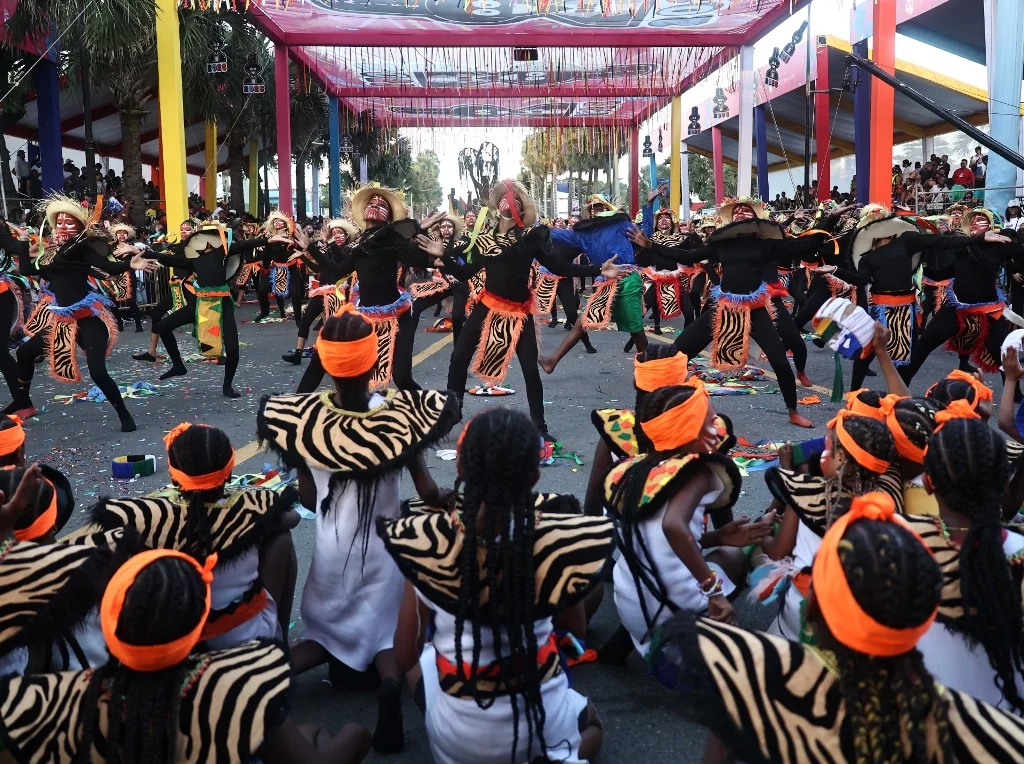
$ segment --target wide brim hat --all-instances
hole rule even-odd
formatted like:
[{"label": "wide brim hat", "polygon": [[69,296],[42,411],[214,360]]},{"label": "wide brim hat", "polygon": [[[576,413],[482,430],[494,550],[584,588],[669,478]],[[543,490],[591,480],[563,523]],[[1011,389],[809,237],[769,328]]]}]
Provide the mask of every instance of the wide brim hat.
[{"label": "wide brim hat", "polygon": [[523,184],[515,180],[508,179],[497,182],[491,190],[488,200],[488,208],[497,211],[501,200],[505,195],[511,184],[511,190],[521,202],[523,206],[521,217],[524,227],[531,227],[535,224],[538,218],[536,205],[531,196]]},{"label": "wide brim hat", "polygon": [[990,230],[997,231],[1001,229],[1003,225],[1003,220],[1001,216],[994,211],[987,208],[976,208],[964,213],[961,219],[960,226],[960,230],[966,234],[970,235],[970,224],[972,219],[978,215],[982,215],[988,219],[990,226]]},{"label": "wide brim hat", "polygon": [[1009,201],[1006,207],[1006,214],[1010,209],[1015,207],[1024,212],[1024,198],[1016,197]]},{"label": "wide brim hat", "polygon": [[707,214],[695,218],[693,225],[698,231],[702,231],[708,228],[715,230],[720,226],[721,220],[715,215]]},{"label": "wide brim hat", "polygon": [[[860,258],[872,248],[872,244],[875,240],[895,237],[905,232],[919,232],[919,227],[907,217],[892,214],[882,205],[870,204],[865,206],[858,221],[856,231],[851,247],[851,256],[855,267],[859,264]],[[919,261],[920,255],[916,255],[915,260]],[[918,267],[915,262],[914,268]]]},{"label": "wide brim hat", "polygon": [[39,204],[39,211],[44,218],[47,226],[52,231],[56,226],[56,219],[59,214],[69,214],[81,223],[84,228],[88,228],[93,224],[90,211],[70,197],[60,194],[54,194]]},{"label": "wide brim hat", "polygon": [[366,229],[365,210],[370,199],[377,194],[387,201],[391,210],[391,217],[388,223],[394,223],[407,217],[406,206],[402,192],[372,183],[361,187],[352,194],[350,201],[350,215],[357,228]]},{"label": "wide brim hat", "polygon": [[766,218],[764,219],[755,218],[748,220],[740,221],[721,225],[705,239],[707,243],[722,241],[743,236],[753,236],[759,239],[770,240],[780,240],[785,238],[782,226]]},{"label": "wide brim hat", "polygon": [[294,221],[290,216],[279,210],[273,210],[268,215],[262,226],[263,231],[267,237],[276,235],[280,235],[273,227],[273,222],[279,219],[284,221],[286,229],[290,235],[294,233],[295,227]]},{"label": "wide brim hat", "polygon": [[136,231],[133,226],[123,223],[116,223],[109,228],[111,236],[116,236],[116,232],[123,231],[127,232],[129,238],[134,238],[136,235]]},{"label": "wide brim hat", "polygon": [[439,221],[438,225],[445,220],[450,221],[453,225],[454,231],[453,229],[452,239],[457,239],[461,237],[466,229],[466,225],[464,219],[456,213],[448,212],[443,219]]},{"label": "wide brim hat", "polygon": [[744,196],[736,198],[728,198],[724,199],[718,210],[718,214],[724,225],[732,224],[733,211],[737,205],[746,205],[752,209],[757,219],[762,220],[767,220],[769,215],[768,211],[764,203],[758,198]]},{"label": "wide brim hat", "polygon": [[334,218],[327,221],[324,225],[323,231],[325,240],[329,240],[331,231],[336,228],[341,228],[346,232],[349,242],[353,240],[359,235],[360,231],[352,222],[342,218]]}]

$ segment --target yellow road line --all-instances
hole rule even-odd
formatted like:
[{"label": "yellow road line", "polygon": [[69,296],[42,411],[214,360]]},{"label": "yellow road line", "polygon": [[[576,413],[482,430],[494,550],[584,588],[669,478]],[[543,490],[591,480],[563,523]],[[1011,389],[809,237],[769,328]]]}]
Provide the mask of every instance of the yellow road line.
[{"label": "yellow road line", "polygon": [[[450,334],[448,334],[441,339],[435,342],[414,356],[412,360],[412,366],[414,367],[438,352],[446,346],[452,343],[454,337]],[[236,467],[252,459],[262,452],[257,441],[253,441],[236,451],[235,459]]]},{"label": "yellow road line", "polygon": [[[667,344],[673,344],[674,340],[659,335],[655,335],[648,332],[647,335],[650,339]],[[831,390],[819,385],[812,385],[810,389],[818,393],[822,393],[831,397]],[[765,375],[773,380],[778,381],[778,379],[774,372],[767,370],[763,370]],[[707,358],[707,353],[703,351],[700,355],[701,358]],[[804,387],[797,383],[798,389],[809,389]]]}]

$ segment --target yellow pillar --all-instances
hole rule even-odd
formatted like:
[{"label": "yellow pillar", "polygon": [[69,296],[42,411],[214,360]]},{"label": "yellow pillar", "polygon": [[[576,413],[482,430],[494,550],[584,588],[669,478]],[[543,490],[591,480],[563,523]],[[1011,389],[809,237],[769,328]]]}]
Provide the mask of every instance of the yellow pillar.
[{"label": "yellow pillar", "polygon": [[178,19],[177,0],[156,0],[157,17],[156,22],[160,127],[163,193],[166,204],[168,232],[176,236],[181,223],[188,217],[185,136],[181,67],[181,51]]},{"label": "yellow pillar", "polygon": [[671,129],[670,166],[670,209],[677,215],[681,214],[681,129],[682,125],[681,96],[674,96],[671,105]]},{"label": "yellow pillar", "polygon": [[217,125],[215,120],[207,120],[205,127],[205,170],[204,174],[205,184],[205,196],[204,203],[207,210],[213,211],[217,205],[218,195],[218,174],[217,165],[218,143]]},{"label": "yellow pillar", "polygon": [[254,217],[259,217],[259,149],[257,141],[250,141],[249,146],[249,213]]}]

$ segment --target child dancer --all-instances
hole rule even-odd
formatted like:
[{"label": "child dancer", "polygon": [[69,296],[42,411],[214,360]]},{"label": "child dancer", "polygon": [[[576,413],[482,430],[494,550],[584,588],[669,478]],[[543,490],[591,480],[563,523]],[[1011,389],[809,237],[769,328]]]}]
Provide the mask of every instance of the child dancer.
[{"label": "child dancer", "polygon": [[315,547],[300,609],[306,625],[305,639],[293,649],[293,668],[298,675],[327,661],[332,681],[340,684],[346,668],[362,673],[373,664],[382,680],[374,748],[379,751],[398,751],[404,744],[400,697],[401,672],[392,650],[402,592],[401,574],[369,527],[374,518],[399,516],[401,470],[408,468],[419,495],[431,503],[441,502],[440,494],[426,466],[421,451],[445,436],[461,415],[454,396],[434,391],[402,391],[370,392],[370,380],[378,359],[378,340],[371,323],[350,305],[325,322],[318,341],[318,354],[324,370],[333,378],[334,390],[321,393],[282,395],[263,399],[258,415],[257,431],[288,467],[298,470],[302,503],[317,510]]},{"label": "child dancer", "polygon": [[[553,760],[579,764],[596,756],[601,740],[600,721],[586,698],[571,688],[558,656],[552,618],[572,623],[572,633],[583,636],[587,628],[581,599],[600,581],[601,571],[612,550],[613,526],[610,519],[536,510],[533,488],[538,479],[539,433],[524,415],[505,409],[493,409],[471,419],[460,437],[457,471],[464,488],[460,509],[418,514],[407,518],[378,521],[378,532],[407,580],[395,648],[414,685],[422,681],[427,729],[434,761],[441,763],[503,764]],[[435,625],[432,644],[423,649],[431,614]]]}]

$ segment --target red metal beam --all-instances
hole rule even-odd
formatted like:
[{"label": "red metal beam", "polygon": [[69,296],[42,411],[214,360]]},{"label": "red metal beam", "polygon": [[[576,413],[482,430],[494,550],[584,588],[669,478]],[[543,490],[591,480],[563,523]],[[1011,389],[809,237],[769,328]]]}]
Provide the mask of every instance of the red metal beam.
[{"label": "red metal beam", "polygon": [[555,127],[627,127],[634,125],[634,121],[620,119],[614,120],[598,117],[531,117],[525,118],[512,115],[502,118],[467,118],[437,115],[418,117],[410,115],[381,115],[380,124],[409,128],[481,127],[534,127],[538,128]]},{"label": "red metal beam", "polygon": [[[112,102],[92,109],[92,117],[95,122],[118,114],[118,109]],[[62,134],[84,127],[85,119],[84,113],[62,120],[61,125]]]},{"label": "red metal beam", "polygon": [[548,86],[495,86],[479,88],[455,87],[430,87],[422,88],[401,86],[365,87],[341,87],[331,89],[332,94],[340,98],[436,98],[466,100],[479,100],[499,98],[517,99],[522,98],[619,98],[642,97],[671,97],[676,89],[663,87],[654,88],[638,85],[629,87],[575,84],[563,84]]}]

